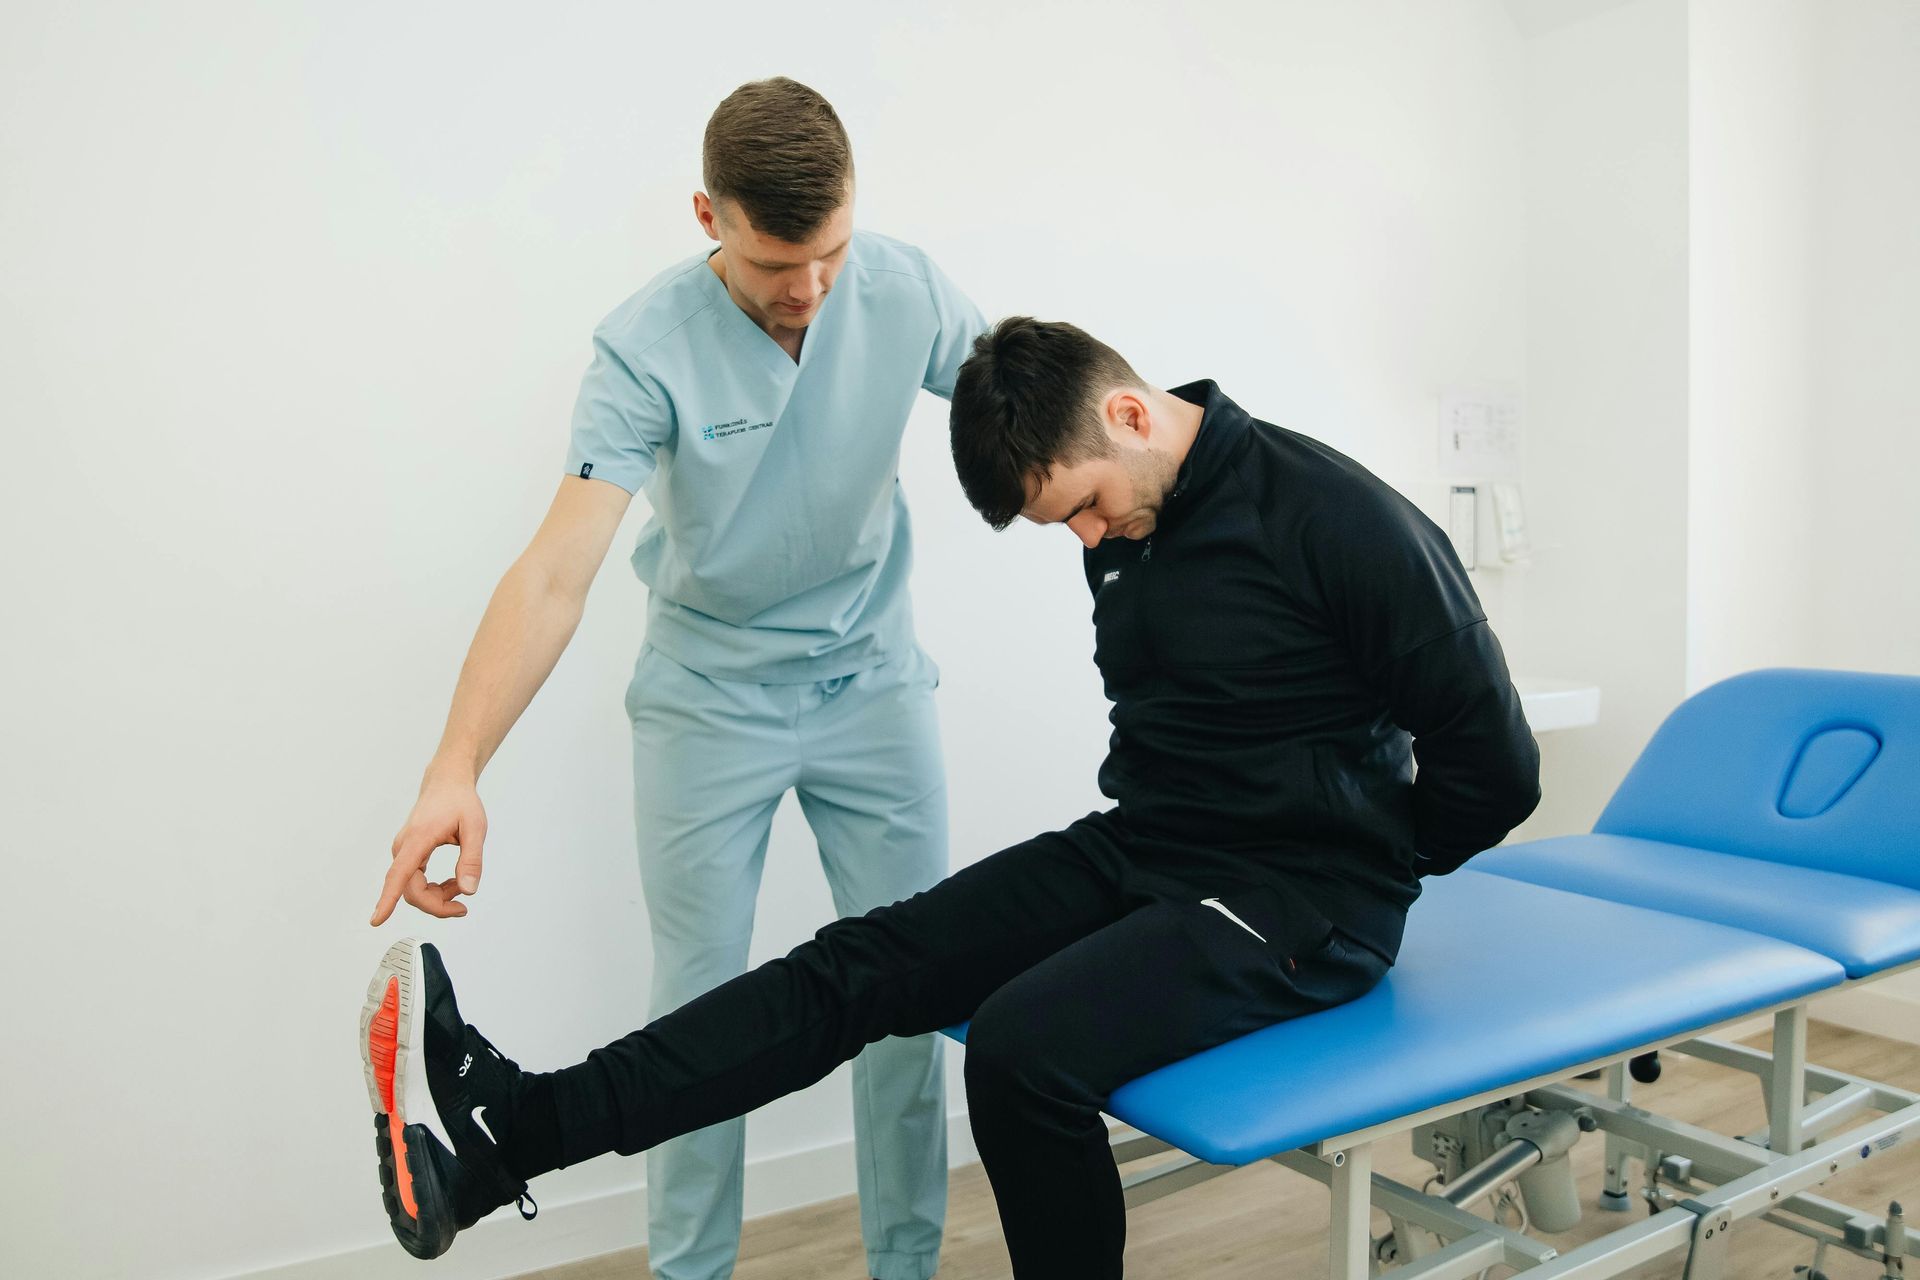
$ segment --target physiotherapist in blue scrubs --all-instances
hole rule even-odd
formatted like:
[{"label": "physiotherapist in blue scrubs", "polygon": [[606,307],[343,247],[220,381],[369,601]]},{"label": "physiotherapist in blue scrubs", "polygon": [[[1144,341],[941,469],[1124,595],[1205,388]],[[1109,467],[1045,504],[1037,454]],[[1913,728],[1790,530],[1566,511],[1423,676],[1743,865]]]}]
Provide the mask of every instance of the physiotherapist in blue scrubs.
[{"label": "physiotherapist in blue scrubs", "polygon": [[[760,876],[775,808],[789,789],[799,797],[840,914],[856,915],[932,887],[947,871],[947,805],[934,702],[937,668],[917,645],[909,605],[910,525],[896,471],[905,421],[921,389],[951,399],[956,373],[986,321],[920,249],[852,227],[853,164],[844,128],[824,97],[780,77],[744,85],[719,105],[706,128],[696,218],[719,249],[672,265],[601,322],[575,408],[565,478],[540,530],[497,588],[466,658],[443,737],[394,852],[373,923],[383,923],[401,897],[432,916],[460,917],[479,886],[485,825],[476,778],[564,651],[631,494],[644,491],[654,508],[631,560],[649,593],[647,633],[625,698],[633,729],[636,833],[655,954],[650,1016],[659,1017],[745,970]],[[877,1280],[926,1280],[936,1272],[947,1195],[941,1048],[924,1036],[875,1043],[853,1063],[855,1142],[867,1264]],[[649,1151],[650,1263],[661,1280],[715,1280],[733,1273],[742,1217],[743,1121],[733,1119]],[[435,883],[424,875],[429,855],[449,843],[461,849],[453,878]]]}]

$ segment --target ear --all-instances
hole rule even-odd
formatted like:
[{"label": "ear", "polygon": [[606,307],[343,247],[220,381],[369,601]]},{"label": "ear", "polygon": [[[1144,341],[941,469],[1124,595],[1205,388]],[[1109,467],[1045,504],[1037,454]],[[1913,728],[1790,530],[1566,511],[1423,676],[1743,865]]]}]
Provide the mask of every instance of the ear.
[{"label": "ear", "polygon": [[711,198],[704,191],[696,191],[692,197],[695,216],[700,225],[710,239],[717,241],[721,239],[717,225],[717,214]]},{"label": "ear", "polygon": [[1143,441],[1150,438],[1153,426],[1149,409],[1146,403],[1136,390],[1125,388],[1117,388],[1108,397],[1104,408],[1109,429],[1138,435]]}]

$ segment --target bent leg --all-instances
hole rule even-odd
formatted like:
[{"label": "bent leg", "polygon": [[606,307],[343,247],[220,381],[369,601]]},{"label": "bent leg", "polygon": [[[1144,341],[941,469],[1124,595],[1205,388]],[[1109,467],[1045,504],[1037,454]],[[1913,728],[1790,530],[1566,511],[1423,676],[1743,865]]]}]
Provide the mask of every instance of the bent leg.
[{"label": "bent leg", "polygon": [[1148,1071],[1273,1023],[1355,998],[1379,981],[1387,963],[1333,932],[1313,912],[1283,895],[1258,890],[1225,897],[1225,912],[1197,901],[1164,901],[1144,907],[1016,976],[982,1004],[970,1027],[965,1075],[972,1128],[995,1194],[1016,1277],[1119,1277],[1125,1240],[1125,1205],[1101,1112],[1113,1090]]},{"label": "bent leg", "polygon": [[990,991],[1049,955],[1112,922],[1121,913],[1120,858],[1103,818],[1095,814],[1069,828],[1007,849],[900,903],[827,925],[814,939],[590,1054],[585,1062],[551,1077],[564,1164],[609,1151],[632,1155],[678,1135],[733,1117],[815,1082],[866,1045],[889,1036],[921,1035],[967,1018]]}]

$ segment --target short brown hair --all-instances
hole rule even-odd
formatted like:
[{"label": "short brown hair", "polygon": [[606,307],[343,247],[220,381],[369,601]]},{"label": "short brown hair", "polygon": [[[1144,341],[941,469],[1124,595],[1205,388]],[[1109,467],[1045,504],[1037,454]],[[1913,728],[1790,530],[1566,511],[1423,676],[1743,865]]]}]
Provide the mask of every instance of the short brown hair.
[{"label": "short brown hair", "polygon": [[854,175],[851,149],[845,130],[831,104],[816,91],[785,76],[745,83],[720,103],[708,122],[703,139],[703,177],[710,198],[736,200],[757,230],[790,243],[805,242],[851,195]]},{"label": "short brown hair", "polygon": [[951,444],[957,474],[968,500],[994,529],[1003,529],[1026,507],[1028,482],[1044,483],[1055,465],[1070,466],[1114,453],[1100,407],[1105,394],[1117,387],[1146,385],[1119,353],[1071,324],[1014,316],[979,336],[957,375],[950,411]]}]

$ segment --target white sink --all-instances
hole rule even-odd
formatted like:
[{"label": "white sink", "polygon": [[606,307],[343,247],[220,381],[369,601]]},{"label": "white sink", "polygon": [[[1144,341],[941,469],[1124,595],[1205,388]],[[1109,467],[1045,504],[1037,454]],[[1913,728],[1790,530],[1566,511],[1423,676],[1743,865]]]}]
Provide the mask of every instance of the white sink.
[{"label": "white sink", "polygon": [[1521,697],[1524,712],[1531,728],[1537,733],[1594,724],[1598,718],[1600,692],[1599,687],[1576,681],[1532,676],[1514,676],[1514,684]]}]

